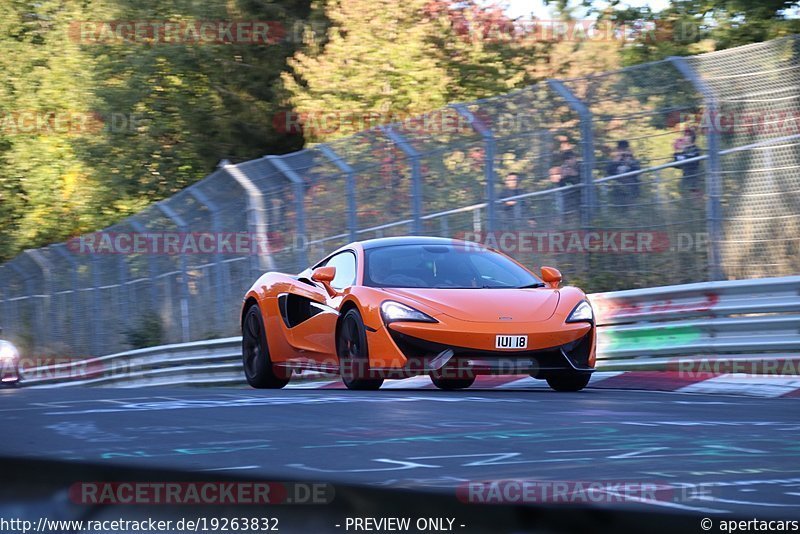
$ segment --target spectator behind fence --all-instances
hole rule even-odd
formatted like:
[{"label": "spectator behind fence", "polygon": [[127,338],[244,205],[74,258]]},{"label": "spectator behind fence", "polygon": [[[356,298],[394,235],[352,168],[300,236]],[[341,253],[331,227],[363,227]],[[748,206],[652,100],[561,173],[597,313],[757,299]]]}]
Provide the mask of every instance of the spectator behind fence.
[{"label": "spectator behind fence", "polygon": [[[635,203],[640,194],[640,174],[637,173],[610,181],[611,195],[611,201],[613,205],[618,206],[627,207]],[[618,142],[612,159],[607,168],[607,176],[613,176],[628,173],[634,171],[639,171],[641,168],[639,161],[633,156],[628,140],[622,140]]]},{"label": "spectator behind fence", "polygon": [[[560,169],[560,173],[558,185],[560,187],[572,185],[581,185],[580,167],[575,151],[568,150],[563,153],[563,162]],[[578,214],[580,209],[581,195],[581,191],[578,186],[563,193],[563,214],[569,214],[571,213]]]},{"label": "spectator behind fence", "polygon": [[[684,193],[698,198],[702,194],[701,177],[701,165],[700,161],[695,161],[679,165],[682,171],[681,188]],[[687,128],[683,131],[683,135],[677,139],[674,144],[674,159],[678,162],[699,157],[702,153],[695,143],[696,139],[696,134],[694,128]]]},{"label": "spectator behind fence", "polygon": [[268,232],[284,232],[286,229],[286,208],[285,193],[282,191],[277,191],[269,198],[269,205],[267,214]]},{"label": "spectator behind fence", "polygon": [[[500,212],[501,218],[501,227],[506,230],[512,229],[517,219],[520,215],[519,211],[520,207],[518,200],[505,200],[500,204],[501,208]],[[516,174],[508,174],[504,179],[502,188],[499,194],[499,198],[511,197],[519,194],[518,177]]]}]

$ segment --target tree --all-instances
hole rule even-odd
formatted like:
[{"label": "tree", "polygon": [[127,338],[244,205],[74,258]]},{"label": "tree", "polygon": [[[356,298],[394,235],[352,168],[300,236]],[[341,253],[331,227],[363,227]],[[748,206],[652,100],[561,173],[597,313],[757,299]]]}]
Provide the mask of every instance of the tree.
[{"label": "tree", "polygon": [[652,11],[649,7],[617,9],[618,2],[612,2],[612,7],[600,15],[623,23],[635,21],[651,22],[655,25],[654,31],[643,32],[636,41],[623,49],[622,58],[625,65],[629,65],[658,60],[677,55],[686,55],[729,48],[780,37],[800,31],[800,20],[788,16],[790,10],[800,5],[796,0],[672,0],[667,8],[659,12]]},{"label": "tree", "polygon": [[[212,171],[221,158],[237,161],[300,149],[303,139],[274,129],[272,118],[281,110],[276,84],[287,59],[297,47],[293,31],[303,25],[310,12],[310,0],[286,0],[279,3],[249,1],[200,3],[188,0],[167,4],[152,0],[131,3],[114,0],[14,0],[0,4],[0,65],[5,75],[0,85],[0,231],[5,237],[0,244],[0,259],[7,259],[23,249],[40,246],[106,226],[184,188]],[[288,32],[265,44],[233,42],[214,44],[150,42],[146,39],[90,39],[80,31],[92,21],[174,21],[189,25],[204,21],[268,21]],[[26,127],[37,119],[42,125]]]},{"label": "tree", "polygon": [[9,257],[21,248],[55,241],[92,222],[94,217],[87,201],[95,185],[83,162],[74,142],[97,127],[92,114],[89,88],[92,84],[92,71],[86,68],[86,58],[77,44],[67,39],[69,21],[86,17],[85,6],[78,2],[45,1],[41,2],[18,1],[3,4],[0,20],[0,67],[5,75],[0,90],[2,125],[0,132],[0,157],[3,161],[0,176],[0,224],[5,238],[0,245],[0,257]]},{"label": "tree", "polygon": [[[100,82],[97,87],[98,104],[107,116],[121,114],[127,127],[108,130],[86,147],[89,158],[102,174],[114,182],[113,193],[108,200],[117,210],[129,213],[176,192],[208,174],[221,159],[239,161],[256,158],[268,153],[280,153],[300,149],[302,140],[274,130],[272,119],[280,110],[274,88],[286,60],[297,44],[279,34],[278,41],[265,44],[238,42],[221,44],[122,42],[92,48]],[[114,18],[122,20],[160,20],[181,22],[188,25],[205,21],[274,21],[286,28],[307,15],[310,2],[301,0],[273,3],[181,2],[172,5],[150,0],[133,4],[122,2],[114,6]]]},{"label": "tree", "polygon": [[[389,0],[332,0],[322,7],[331,24],[324,44],[309,42],[306,50],[298,52],[289,62],[291,73],[283,73],[282,80],[293,108],[308,122],[318,120],[326,114],[334,121],[361,121],[367,112],[376,112],[387,118],[393,114],[418,113],[442,106],[447,102],[448,72],[440,62],[435,45],[429,37],[438,31],[435,21],[424,15],[428,0],[412,0],[400,3]],[[340,136],[359,130],[361,125],[357,122],[353,127],[340,128],[308,129],[311,140]]]},{"label": "tree", "polygon": [[[290,71],[283,74],[282,78],[287,98],[305,126],[306,138],[311,141],[321,141],[343,136],[372,125],[434,110],[449,103],[493,96],[532,83],[535,79],[530,68],[543,48],[541,43],[525,39],[498,7],[473,1],[431,0],[414,0],[400,3],[389,0],[332,0],[317,6],[331,23],[325,38],[312,40],[289,61]],[[341,128],[320,128],[320,116],[334,118],[344,123]]]}]

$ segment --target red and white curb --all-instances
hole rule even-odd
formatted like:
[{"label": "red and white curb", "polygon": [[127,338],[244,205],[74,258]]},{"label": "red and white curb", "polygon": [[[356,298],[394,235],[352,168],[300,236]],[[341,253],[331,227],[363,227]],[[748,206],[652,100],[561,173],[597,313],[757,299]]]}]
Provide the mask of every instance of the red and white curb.
[{"label": "red and white curb", "polygon": [[[757,397],[800,397],[800,376],[777,376],[734,374],[689,376],[677,372],[633,371],[625,372],[599,371],[594,374],[588,387],[598,389],[627,389],[707,394],[739,395]],[[500,389],[505,390],[549,390],[546,381],[518,375],[479,375],[470,390]],[[437,389],[426,375],[399,380],[386,380],[381,389]],[[343,389],[344,385],[338,378],[328,380],[296,381],[286,385],[287,389]]]}]

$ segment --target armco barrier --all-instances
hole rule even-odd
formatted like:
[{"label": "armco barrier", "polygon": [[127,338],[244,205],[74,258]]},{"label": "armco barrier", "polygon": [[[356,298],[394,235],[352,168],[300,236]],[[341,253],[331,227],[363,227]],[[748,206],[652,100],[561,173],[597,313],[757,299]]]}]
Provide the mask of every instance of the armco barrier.
[{"label": "armco barrier", "polygon": [[674,368],[677,361],[715,357],[745,361],[800,359],[800,276],[775,278],[691,284],[597,294],[589,296],[599,317],[598,367],[607,370],[659,370]]},{"label": "armco barrier", "polygon": [[[675,369],[678,362],[714,358],[745,362],[800,360],[800,276],[692,284],[596,294],[589,296],[598,316],[598,370],[660,370]],[[23,369],[22,385],[56,387],[86,385],[133,387],[164,385],[241,385],[245,383],[241,366],[240,337],[152,347],[46,367]],[[301,378],[316,378],[323,375],[313,372],[303,372]]]},{"label": "armco barrier", "polygon": [[152,347],[43,367],[21,369],[21,385],[55,387],[85,385],[111,385],[119,387],[136,387],[154,385],[176,385],[180,384],[211,385],[240,384],[244,382],[241,366],[241,338],[228,338]]}]

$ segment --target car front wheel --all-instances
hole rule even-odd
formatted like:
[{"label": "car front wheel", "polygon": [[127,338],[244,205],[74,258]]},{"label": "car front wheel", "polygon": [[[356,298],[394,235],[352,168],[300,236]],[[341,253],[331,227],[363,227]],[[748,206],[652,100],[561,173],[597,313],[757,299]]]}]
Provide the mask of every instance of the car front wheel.
[{"label": "car front wheel", "polygon": [[337,340],[337,352],[339,359],[341,376],[346,388],[354,390],[378,390],[383,383],[383,379],[373,377],[370,369],[365,327],[360,314],[357,309],[349,309],[342,319]]}]

